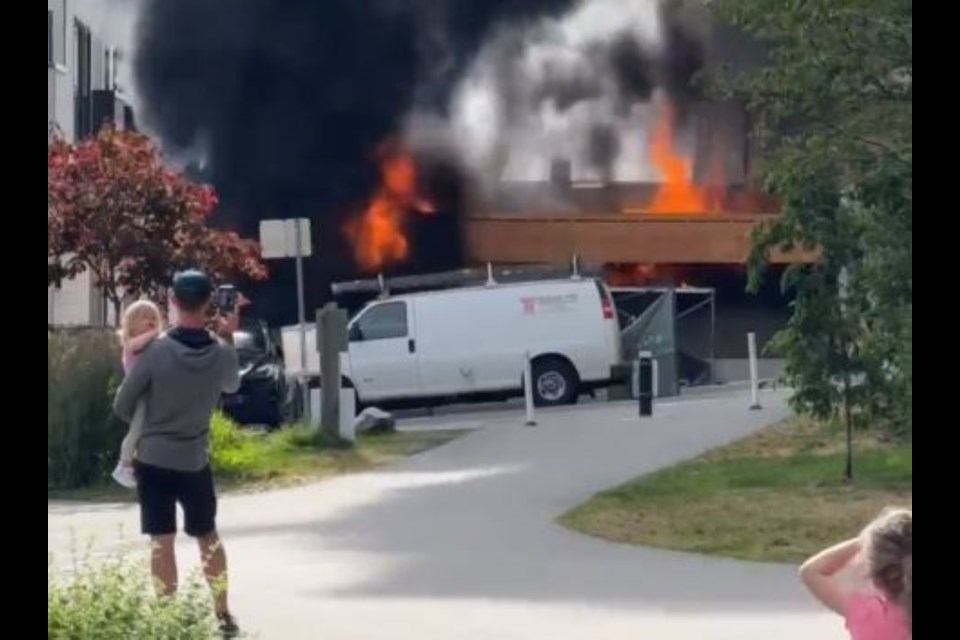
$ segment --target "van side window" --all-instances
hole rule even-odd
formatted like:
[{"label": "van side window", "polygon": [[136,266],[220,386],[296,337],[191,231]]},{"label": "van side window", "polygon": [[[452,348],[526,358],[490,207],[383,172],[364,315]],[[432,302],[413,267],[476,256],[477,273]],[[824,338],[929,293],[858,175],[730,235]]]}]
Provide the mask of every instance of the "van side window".
[{"label": "van side window", "polygon": [[357,325],[361,333],[362,339],[365,341],[406,337],[408,333],[406,302],[390,302],[373,307],[359,317],[357,321]]}]

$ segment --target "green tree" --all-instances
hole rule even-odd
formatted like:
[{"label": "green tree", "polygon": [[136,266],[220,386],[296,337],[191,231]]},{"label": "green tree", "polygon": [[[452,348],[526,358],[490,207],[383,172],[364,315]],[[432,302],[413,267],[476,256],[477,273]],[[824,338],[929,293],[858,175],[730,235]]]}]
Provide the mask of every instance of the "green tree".
[{"label": "green tree", "polygon": [[[783,201],[782,214],[756,230],[750,259],[751,287],[756,287],[772,249],[814,248],[820,254],[816,263],[789,267],[781,284],[794,294],[792,318],[773,344],[787,359],[786,376],[795,391],[791,401],[796,410],[821,418],[841,417],[847,428],[848,444],[857,423],[880,423],[906,433],[912,428],[912,2],[906,0],[722,0],[712,4],[720,17],[763,42],[767,53],[761,70],[737,76],[721,72],[712,78],[715,87],[744,101],[754,120],[756,140],[762,150],[764,187]],[[853,478],[852,452],[848,446],[847,478]]]}]

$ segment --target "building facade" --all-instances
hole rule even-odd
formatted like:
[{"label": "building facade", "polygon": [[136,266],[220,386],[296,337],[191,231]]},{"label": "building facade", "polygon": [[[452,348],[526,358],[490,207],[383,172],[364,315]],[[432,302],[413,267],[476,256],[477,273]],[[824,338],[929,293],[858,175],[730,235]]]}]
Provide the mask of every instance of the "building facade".
[{"label": "building facade", "polygon": [[[121,43],[117,33],[122,33],[125,16],[118,15],[111,0],[48,0],[48,136],[56,130],[68,140],[75,141],[94,134],[104,122],[111,121],[121,127],[133,127],[133,111],[120,85]],[[95,325],[112,324],[114,319],[90,274],[85,273],[73,279],[48,288],[48,325]]]}]

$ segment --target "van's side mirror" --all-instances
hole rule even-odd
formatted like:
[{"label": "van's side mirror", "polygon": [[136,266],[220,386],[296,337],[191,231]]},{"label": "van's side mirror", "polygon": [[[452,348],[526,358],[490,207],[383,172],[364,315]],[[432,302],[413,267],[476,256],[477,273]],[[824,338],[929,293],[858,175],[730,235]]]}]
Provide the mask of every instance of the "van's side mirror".
[{"label": "van's side mirror", "polygon": [[363,341],[363,333],[358,324],[352,324],[349,330],[348,336],[349,342],[359,342]]}]

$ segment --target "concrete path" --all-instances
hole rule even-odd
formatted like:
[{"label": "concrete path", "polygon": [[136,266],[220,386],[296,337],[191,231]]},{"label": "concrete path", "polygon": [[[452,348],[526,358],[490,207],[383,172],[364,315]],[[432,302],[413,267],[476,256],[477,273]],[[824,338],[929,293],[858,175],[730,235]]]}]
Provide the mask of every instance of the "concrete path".
[{"label": "concrete path", "polygon": [[[538,413],[539,427],[523,428],[521,412],[487,412],[414,420],[412,426],[478,428],[458,440],[382,471],[338,478],[308,486],[260,494],[229,496],[221,501],[221,526],[232,566],[232,600],[243,625],[268,640],[330,639],[335,640],[608,640],[839,639],[845,637],[841,621],[820,611],[800,589],[792,567],[744,563],[617,545],[569,532],[552,522],[557,515],[601,489],[725,443],[786,416],[783,396],[766,393],[763,411],[747,411],[748,396],[739,391],[658,405],[655,419],[640,423],[633,404],[599,404]],[[136,511],[128,506],[48,506],[48,546],[61,553],[74,541],[96,536],[95,548],[136,545]],[[179,555],[195,567],[194,549],[184,540]],[[116,543],[119,528],[128,532],[124,543]]]}]

